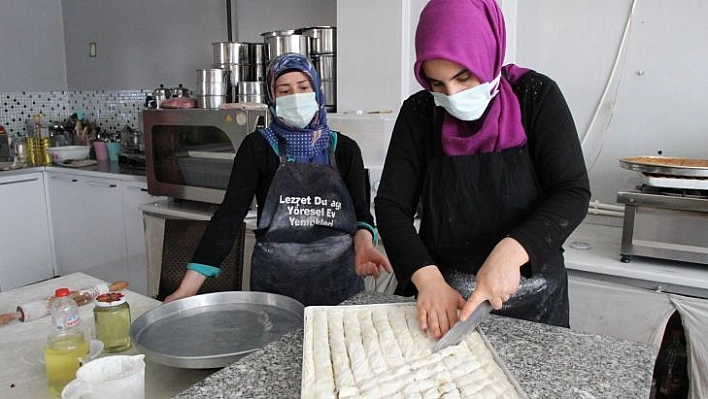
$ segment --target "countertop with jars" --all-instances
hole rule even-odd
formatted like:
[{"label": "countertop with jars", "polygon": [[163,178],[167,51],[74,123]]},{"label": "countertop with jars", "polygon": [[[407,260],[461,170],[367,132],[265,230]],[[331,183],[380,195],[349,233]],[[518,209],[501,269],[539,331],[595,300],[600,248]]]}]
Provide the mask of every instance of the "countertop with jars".
[{"label": "countertop with jars", "polygon": [[[493,315],[483,321],[480,327],[501,359],[529,397],[589,397],[620,398],[648,396],[656,350],[645,344],[596,335],[576,333],[568,329]],[[243,397],[300,397],[303,329],[299,329],[218,371],[172,368],[155,363],[147,359],[145,380],[146,398],[178,397],[184,398]],[[40,362],[47,334],[51,331],[50,318],[46,317],[24,323],[16,321],[0,327],[0,355],[5,366],[0,372],[0,397],[49,398],[44,368]],[[14,312],[16,306],[30,300],[50,296],[56,288],[65,287],[76,290],[102,282],[81,272],[68,275],[0,293],[0,313]],[[159,301],[124,289],[134,320],[146,311],[160,305]],[[410,298],[371,292],[364,292],[345,302],[353,305],[410,301]],[[93,305],[80,306],[80,316],[93,332]],[[135,354],[137,350],[133,347],[119,354]]]},{"label": "countertop with jars", "polygon": [[[50,317],[44,317],[33,321],[23,322],[16,321],[0,326],[0,356],[3,366],[0,370],[0,398],[31,398],[36,399],[51,398],[45,377],[44,365],[40,363],[47,336],[52,329]],[[145,380],[145,398],[168,398],[210,375],[215,370],[179,369],[161,365],[146,359]],[[15,312],[15,307],[34,299],[45,298],[52,295],[57,288],[66,287],[72,290],[76,290],[92,286],[103,281],[82,273],[75,273],[18,288],[0,293],[0,314]],[[129,290],[123,291],[130,306],[130,312],[133,320],[152,308],[159,306],[161,302]],[[93,304],[80,306],[80,316],[95,338],[93,314]],[[130,355],[138,353],[134,347],[115,354]],[[112,355],[102,352],[99,357]]]},{"label": "countertop with jars", "polygon": [[14,169],[11,166],[13,162],[0,162],[0,176],[11,176],[46,171],[63,172],[97,177],[114,178],[122,180],[146,182],[146,173],[145,169],[124,166],[117,162],[103,161],[96,161],[96,164],[80,167],[71,167],[56,165],[30,167],[26,167]]}]

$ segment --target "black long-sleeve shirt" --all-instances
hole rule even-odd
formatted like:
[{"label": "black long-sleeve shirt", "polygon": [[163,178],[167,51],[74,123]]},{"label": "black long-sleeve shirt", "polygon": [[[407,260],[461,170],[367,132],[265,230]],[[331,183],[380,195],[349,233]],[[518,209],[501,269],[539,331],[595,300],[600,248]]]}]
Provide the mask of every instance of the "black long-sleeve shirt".
[{"label": "black long-sleeve shirt", "polygon": [[[212,218],[190,262],[218,267],[233,246],[234,239],[239,235],[242,224],[255,195],[258,207],[257,214],[259,219],[271,183],[280,162],[279,157],[259,132],[253,132],[246,137],[237,151],[225,197]],[[374,220],[370,210],[369,194],[370,190],[360,149],[354,140],[340,133],[331,132],[337,135],[335,151],[336,163],[353,201],[357,220],[374,226]]]},{"label": "black long-sleeve shirt", "polygon": [[[520,221],[508,234],[522,245],[530,255],[530,262],[538,262],[562,250],[562,244],[586,215],[590,193],[589,182],[581,148],[571,113],[556,83],[546,76],[530,71],[514,84],[513,88],[520,102],[523,125],[526,131],[530,156],[544,197],[543,203],[526,219]],[[436,263],[419,237],[413,223],[428,165],[440,140],[435,134],[434,117],[435,104],[430,93],[421,91],[408,98],[402,106],[393,131],[375,203],[379,232],[397,277],[400,292],[414,292],[409,285],[412,274],[422,267]],[[455,187],[439,187],[452,196],[456,195]]]}]

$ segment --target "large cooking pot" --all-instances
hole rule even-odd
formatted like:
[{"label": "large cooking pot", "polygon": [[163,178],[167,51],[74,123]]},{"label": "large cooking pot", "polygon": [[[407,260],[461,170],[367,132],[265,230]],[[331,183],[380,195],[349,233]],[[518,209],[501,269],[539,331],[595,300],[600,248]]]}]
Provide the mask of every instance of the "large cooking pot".
[{"label": "large cooking pot", "polygon": [[197,69],[197,84],[196,93],[202,95],[220,95],[218,96],[226,95],[228,88],[228,83],[227,72],[225,69],[217,68],[211,68],[207,69]]},{"label": "large cooking pot", "polygon": [[317,54],[327,54],[336,53],[336,27],[330,26],[316,26],[312,27],[303,28],[298,32],[304,35],[314,38],[311,42],[310,54],[314,55]]},{"label": "large cooking pot", "polygon": [[264,64],[266,57],[266,47],[265,43],[231,42],[218,42],[213,44],[213,65],[232,64]]},{"label": "large cooking pot", "polygon": [[309,57],[310,53],[310,46],[312,38],[309,36],[297,34],[295,30],[281,30],[262,33],[267,50],[266,51],[267,59],[271,60],[280,55],[287,52],[293,52],[303,54]]},{"label": "large cooking pot", "polygon": [[237,102],[241,103],[246,102],[265,103],[265,85],[263,82],[255,81],[246,81],[242,82],[237,82],[236,88]]}]

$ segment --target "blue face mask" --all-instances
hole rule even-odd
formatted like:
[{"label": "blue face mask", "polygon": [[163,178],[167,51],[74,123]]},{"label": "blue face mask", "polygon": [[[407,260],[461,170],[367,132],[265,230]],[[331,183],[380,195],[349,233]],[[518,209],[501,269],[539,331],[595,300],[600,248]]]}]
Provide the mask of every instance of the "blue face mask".
[{"label": "blue face mask", "polygon": [[275,100],[276,104],[276,115],[286,123],[298,129],[302,129],[309,125],[319,108],[316,98],[316,95],[313,91],[308,93],[297,93],[289,95],[277,97]]},{"label": "blue face mask", "polygon": [[459,92],[449,96],[438,92],[431,92],[434,98],[435,104],[444,108],[450,114],[456,118],[465,121],[473,121],[479,119],[483,114],[492,98],[498,93],[498,86],[500,75],[493,80]]}]

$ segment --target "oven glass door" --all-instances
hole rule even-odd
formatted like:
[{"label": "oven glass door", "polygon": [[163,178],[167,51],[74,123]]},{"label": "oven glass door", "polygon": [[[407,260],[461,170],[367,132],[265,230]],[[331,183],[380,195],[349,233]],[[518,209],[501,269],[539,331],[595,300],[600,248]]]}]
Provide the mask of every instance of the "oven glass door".
[{"label": "oven glass door", "polygon": [[236,149],[225,131],[213,126],[159,125],[152,125],[152,164],[154,178],[160,183],[172,185],[222,189],[227,187],[235,155]]}]

